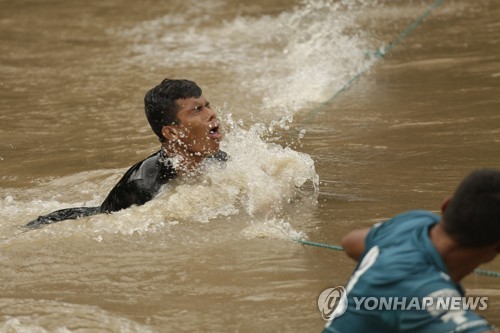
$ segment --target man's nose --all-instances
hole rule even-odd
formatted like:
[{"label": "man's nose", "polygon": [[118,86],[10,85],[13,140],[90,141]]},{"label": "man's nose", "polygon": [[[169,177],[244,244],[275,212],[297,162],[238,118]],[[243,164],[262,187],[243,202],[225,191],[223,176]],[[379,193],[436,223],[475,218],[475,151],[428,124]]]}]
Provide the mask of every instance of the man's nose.
[{"label": "man's nose", "polygon": [[207,112],[207,116],[208,115],[210,120],[216,117],[216,113],[212,108],[206,107],[205,108]]}]

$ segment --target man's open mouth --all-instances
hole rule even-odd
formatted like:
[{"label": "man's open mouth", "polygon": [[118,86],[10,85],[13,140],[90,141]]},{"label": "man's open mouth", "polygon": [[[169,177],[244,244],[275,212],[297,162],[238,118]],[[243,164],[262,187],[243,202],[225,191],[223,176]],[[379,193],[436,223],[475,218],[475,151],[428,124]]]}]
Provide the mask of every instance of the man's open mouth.
[{"label": "man's open mouth", "polygon": [[210,129],[209,132],[209,136],[212,138],[216,139],[220,139],[222,136],[220,132],[220,127],[217,125],[216,125]]}]

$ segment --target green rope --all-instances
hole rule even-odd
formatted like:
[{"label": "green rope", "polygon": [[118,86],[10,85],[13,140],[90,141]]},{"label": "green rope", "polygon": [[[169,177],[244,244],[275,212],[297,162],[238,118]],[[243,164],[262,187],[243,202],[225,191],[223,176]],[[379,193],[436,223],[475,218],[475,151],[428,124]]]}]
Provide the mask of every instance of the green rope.
[{"label": "green rope", "polygon": [[480,269],[478,268],[474,270],[474,274],[475,273],[479,275],[482,275],[494,277],[500,277],[500,273],[499,272],[491,271],[483,269]]},{"label": "green rope", "polygon": [[344,250],[342,246],[332,245],[315,242],[305,240],[301,239],[294,239],[294,241],[305,245],[309,245],[319,247],[336,250],[338,251],[342,251]]},{"label": "green rope", "polygon": [[375,55],[378,59],[383,57],[396,46],[408,35],[415,29],[422,24],[425,19],[439,6],[443,4],[445,0],[437,0],[430,6],[416,19],[400,33],[396,39],[394,40],[386,47],[382,51],[376,50]]},{"label": "green rope", "polygon": [[[344,250],[342,246],[326,244],[317,242],[309,241],[301,239],[292,239],[295,241],[301,244],[330,249],[338,251],[342,251]],[[478,275],[482,275],[500,278],[500,273],[498,272],[481,269],[478,268],[474,270],[474,273]]]},{"label": "green rope", "polygon": [[428,7],[425,11],[403,30],[389,45],[385,47],[381,50],[379,49],[374,52],[375,60],[368,65],[357,73],[329,98],[318,107],[310,113],[305,120],[309,120],[313,117],[326,105],[327,105],[337,97],[341,93],[346,90],[362,76],[366,72],[376,63],[386,55],[393,49],[402,41],[414,30],[423,23],[426,18],[438,7],[443,4],[445,0],[436,0],[433,4]]}]

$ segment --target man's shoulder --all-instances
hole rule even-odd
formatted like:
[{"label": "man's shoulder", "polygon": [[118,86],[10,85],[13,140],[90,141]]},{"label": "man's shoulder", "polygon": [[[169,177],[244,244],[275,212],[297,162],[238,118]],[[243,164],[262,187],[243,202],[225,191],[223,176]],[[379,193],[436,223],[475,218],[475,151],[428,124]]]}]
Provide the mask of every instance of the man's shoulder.
[{"label": "man's shoulder", "polygon": [[400,230],[404,231],[410,229],[414,229],[415,227],[424,226],[432,224],[439,222],[440,218],[439,215],[429,211],[423,210],[410,210],[397,215],[390,219],[385,222],[379,224],[379,226],[383,226],[388,229],[389,228],[392,230]]},{"label": "man's shoulder", "polygon": [[144,164],[151,165],[156,164],[160,156],[160,151],[158,151],[145,158],[142,160],[137,162],[130,167],[128,169],[125,174],[130,174],[142,167]]},{"label": "man's shoulder", "polygon": [[162,165],[159,161],[160,151],[158,151],[129,168],[119,181],[113,188],[108,195],[101,206],[101,211],[115,211],[126,208],[134,204],[141,205],[148,201],[157,194],[160,186],[176,175],[171,168]]},{"label": "man's shoulder", "polygon": [[432,212],[420,210],[415,210],[400,214],[384,222],[378,223],[371,229],[366,238],[367,247],[370,247],[375,244],[383,247],[387,245],[401,244],[402,245],[409,244],[407,241],[412,237],[414,233],[419,232],[424,229],[426,229],[430,226],[439,222],[440,217]]},{"label": "man's shoulder", "polygon": [[130,167],[127,171],[124,176],[124,180],[128,183],[129,182],[134,182],[139,181],[146,180],[152,177],[154,178],[155,174],[160,171],[161,161],[161,151],[157,151],[146,158],[136,163]]}]

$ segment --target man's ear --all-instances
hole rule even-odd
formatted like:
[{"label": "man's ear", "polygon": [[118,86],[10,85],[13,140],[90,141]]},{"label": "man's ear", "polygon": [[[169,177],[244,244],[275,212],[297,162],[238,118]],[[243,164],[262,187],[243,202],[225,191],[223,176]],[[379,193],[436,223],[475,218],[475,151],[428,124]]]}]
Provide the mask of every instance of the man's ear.
[{"label": "man's ear", "polygon": [[178,131],[176,127],[175,126],[167,125],[168,126],[163,126],[162,130],[162,134],[167,140],[174,141],[178,139],[179,137]]},{"label": "man's ear", "polygon": [[444,213],[448,207],[449,204],[451,200],[451,197],[447,197],[449,198],[446,198],[443,202],[441,206],[441,212]]}]

